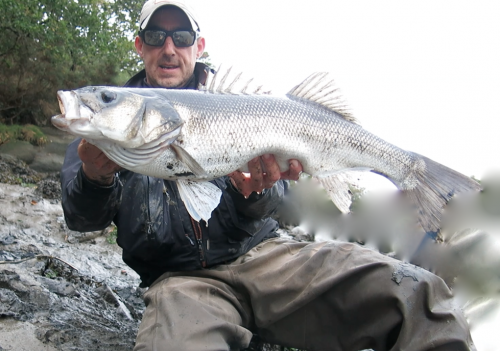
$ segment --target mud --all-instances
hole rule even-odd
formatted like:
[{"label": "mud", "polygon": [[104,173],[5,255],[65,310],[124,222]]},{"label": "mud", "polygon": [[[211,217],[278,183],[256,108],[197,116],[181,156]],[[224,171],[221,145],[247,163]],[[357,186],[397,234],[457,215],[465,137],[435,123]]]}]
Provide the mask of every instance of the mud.
[{"label": "mud", "polygon": [[106,240],[106,231],[94,233],[93,238],[80,243],[78,239],[89,235],[69,231],[64,222],[63,215],[54,180],[49,178],[42,181],[37,188],[2,183],[0,197],[0,337],[0,348],[7,350],[19,350],[12,335],[20,332],[31,340],[32,350],[131,350],[144,307],[142,297],[143,290],[138,288],[139,277],[122,262],[119,248]]}]

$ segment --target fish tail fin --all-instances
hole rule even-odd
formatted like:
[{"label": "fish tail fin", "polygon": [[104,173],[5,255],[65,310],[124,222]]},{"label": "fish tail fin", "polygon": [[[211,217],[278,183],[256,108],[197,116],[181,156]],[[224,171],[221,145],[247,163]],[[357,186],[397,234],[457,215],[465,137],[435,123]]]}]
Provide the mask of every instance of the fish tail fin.
[{"label": "fish tail fin", "polygon": [[419,210],[419,221],[423,229],[428,233],[432,233],[439,234],[440,228],[440,223],[445,206],[452,197],[456,194],[482,190],[481,185],[471,178],[449,168],[421,155],[415,154],[419,159],[414,179],[416,185],[412,187],[407,185],[396,184],[407,196],[410,200]]}]

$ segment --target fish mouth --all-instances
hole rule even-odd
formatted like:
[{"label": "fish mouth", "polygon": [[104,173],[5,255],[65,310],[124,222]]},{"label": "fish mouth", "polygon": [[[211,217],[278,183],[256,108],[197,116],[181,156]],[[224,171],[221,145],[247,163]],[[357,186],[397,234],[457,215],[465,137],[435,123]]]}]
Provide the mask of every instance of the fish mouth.
[{"label": "fish mouth", "polygon": [[81,104],[78,94],[73,91],[61,91],[63,90],[57,92],[57,97],[61,114],[51,117],[51,123],[57,128],[71,133],[74,130],[85,131],[88,135],[89,126],[89,122],[91,122],[91,114],[86,114],[87,109],[83,105],[83,115],[80,108]]},{"label": "fish mouth", "polygon": [[64,131],[67,131],[71,123],[71,122],[66,119],[63,113],[59,115],[53,116],[51,119],[51,123],[56,127]]},{"label": "fish mouth", "polygon": [[57,97],[59,106],[61,113],[61,115],[56,116],[64,118],[65,113],[64,102],[63,104],[63,99],[60,93],[63,93],[60,91],[57,92]]},{"label": "fish mouth", "polygon": [[61,113],[60,117],[65,118],[69,120],[76,119],[81,119],[79,104],[79,100],[77,94],[73,91],[61,91],[61,90],[57,92],[57,97]]},{"label": "fish mouth", "polygon": [[71,124],[70,120],[66,118],[66,106],[70,106],[70,100],[71,100],[65,91],[57,91],[57,97],[59,106],[61,114],[52,117],[51,122],[54,126],[64,131],[68,131]]}]

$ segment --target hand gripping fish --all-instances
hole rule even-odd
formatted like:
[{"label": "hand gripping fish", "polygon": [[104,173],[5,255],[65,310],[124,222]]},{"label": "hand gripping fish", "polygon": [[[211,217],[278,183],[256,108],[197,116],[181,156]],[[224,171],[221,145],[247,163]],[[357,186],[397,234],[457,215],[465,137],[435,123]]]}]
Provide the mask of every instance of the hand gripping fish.
[{"label": "hand gripping fish", "polygon": [[184,203],[194,219],[207,221],[220,200],[220,190],[208,181],[238,170],[245,171],[248,161],[263,154],[274,154],[282,170],[288,169],[288,159],[300,160],[305,172],[319,180],[341,212],[349,212],[350,201],[349,186],[341,179],[349,170],[367,170],[385,176],[407,195],[419,211],[419,222],[426,232],[438,232],[443,208],[450,198],[456,193],[481,190],[480,185],[470,178],[418,154],[400,149],[363,129],[346,111],[330,78],[324,73],[315,73],[282,97],[231,92],[222,87],[225,78],[216,90],[212,85],[206,91],[107,87],[87,87],[71,91],[58,91],[58,97],[62,114],[52,118],[52,123],[58,128],[85,139],[99,148],[112,160],[123,168],[139,173],[170,180],[176,180]]}]

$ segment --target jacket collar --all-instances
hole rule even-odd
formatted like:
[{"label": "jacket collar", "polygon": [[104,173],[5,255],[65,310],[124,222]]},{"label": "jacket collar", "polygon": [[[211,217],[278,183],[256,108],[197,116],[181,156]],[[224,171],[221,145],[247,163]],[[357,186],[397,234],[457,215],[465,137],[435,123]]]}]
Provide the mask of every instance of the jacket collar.
[{"label": "jacket collar", "polygon": [[[206,84],[207,78],[209,74],[214,74],[215,71],[205,64],[200,62],[196,62],[194,70],[193,75],[185,86],[178,89],[190,89],[197,90],[200,84],[204,86]],[[146,73],[144,68],[140,71],[131,78],[123,85],[126,87],[132,87],[151,88],[146,82]]]}]

